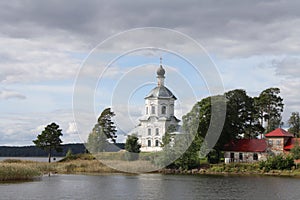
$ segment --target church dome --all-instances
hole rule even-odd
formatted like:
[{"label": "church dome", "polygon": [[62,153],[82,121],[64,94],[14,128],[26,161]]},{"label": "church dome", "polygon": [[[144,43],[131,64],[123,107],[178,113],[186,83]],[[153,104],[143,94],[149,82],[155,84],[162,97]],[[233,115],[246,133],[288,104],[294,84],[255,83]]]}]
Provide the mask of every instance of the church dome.
[{"label": "church dome", "polygon": [[150,91],[150,93],[144,98],[174,98],[176,100],[177,98],[173,94],[167,87],[163,86],[158,86],[156,87]]},{"label": "church dome", "polygon": [[157,71],[157,76],[160,77],[164,77],[165,73],[165,71],[163,67],[162,66],[161,64],[159,68]]}]

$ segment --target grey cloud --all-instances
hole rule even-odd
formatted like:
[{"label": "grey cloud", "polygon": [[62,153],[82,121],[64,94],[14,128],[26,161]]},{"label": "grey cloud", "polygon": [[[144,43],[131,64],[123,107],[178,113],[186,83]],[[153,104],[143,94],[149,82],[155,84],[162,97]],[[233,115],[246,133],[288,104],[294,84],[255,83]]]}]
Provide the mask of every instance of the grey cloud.
[{"label": "grey cloud", "polygon": [[300,58],[298,57],[285,57],[284,59],[280,60],[273,60],[273,68],[274,66],[276,70],[276,74],[279,76],[285,76],[289,78],[300,78]]},{"label": "grey cloud", "polygon": [[[228,48],[224,41],[230,42],[231,54],[238,54],[240,49],[245,56],[248,52],[255,53],[259,53],[267,50],[272,53],[277,51],[286,50],[293,50],[290,48],[285,48],[285,44],[276,45],[279,40],[285,40],[291,37],[291,32],[297,31],[300,23],[297,19],[299,19],[300,12],[298,10],[300,3],[299,1],[262,1],[258,0],[252,1],[194,1],[175,1],[89,1],[85,2],[81,1],[49,1],[45,2],[35,1],[16,1],[13,3],[3,1],[1,7],[6,12],[1,12],[0,16],[3,32],[12,36],[26,37],[37,36],[37,34],[51,35],[61,33],[58,31],[65,31],[65,34],[75,35],[78,39],[83,40],[88,43],[95,43],[103,40],[112,34],[135,27],[152,26],[157,26],[180,30],[205,43],[210,50],[217,50],[221,48]],[[297,41],[299,41],[298,37],[292,37]],[[221,52],[226,54],[225,49]],[[290,24],[291,20],[294,24]]]}]

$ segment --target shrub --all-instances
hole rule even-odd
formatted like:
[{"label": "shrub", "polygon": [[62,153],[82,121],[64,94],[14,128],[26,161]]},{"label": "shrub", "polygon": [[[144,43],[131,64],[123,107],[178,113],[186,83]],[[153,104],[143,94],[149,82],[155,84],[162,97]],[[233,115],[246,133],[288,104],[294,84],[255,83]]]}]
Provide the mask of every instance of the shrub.
[{"label": "shrub", "polygon": [[260,169],[264,169],[265,171],[276,170],[283,170],[288,169],[286,170],[291,170],[291,168],[295,165],[293,157],[288,155],[289,156],[278,155],[276,156],[270,156],[266,161],[262,161],[259,163]]}]

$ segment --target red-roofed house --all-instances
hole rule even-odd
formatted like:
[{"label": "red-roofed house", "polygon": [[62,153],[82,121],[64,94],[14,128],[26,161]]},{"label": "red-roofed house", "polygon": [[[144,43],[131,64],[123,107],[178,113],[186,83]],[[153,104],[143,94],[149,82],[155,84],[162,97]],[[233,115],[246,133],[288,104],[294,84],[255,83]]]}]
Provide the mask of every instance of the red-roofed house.
[{"label": "red-roofed house", "polygon": [[267,141],[271,151],[276,155],[281,154],[285,152],[285,147],[289,144],[290,148],[289,146],[290,150],[293,146],[293,143],[291,143],[291,139],[292,140],[294,136],[290,133],[280,128],[278,128],[265,135]]},{"label": "red-roofed house", "polygon": [[300,145],[300,138],[294,138],[293,134],[290,133],[280,128],[278,128],[273,131],[269,133],[265,134],[265,139],[241,139],[234,141],[232,141],[224,146],[223,150],[224,150],[225,163],[234,162],[253,162],[263,160],[265,160],[269,154],[274,154],[276,155],[284,153],[289,153],[295,144],[297,140]]},{"label": "red-roofed house", "polygon": [[225,145],[223,150],[225,151],[224,155],[225,159],[225,163],[234,162],[253,162],[261,160],[266,158],[268,150],[268,145],[265,139],[239,139],[239,140],[233,141]]}]

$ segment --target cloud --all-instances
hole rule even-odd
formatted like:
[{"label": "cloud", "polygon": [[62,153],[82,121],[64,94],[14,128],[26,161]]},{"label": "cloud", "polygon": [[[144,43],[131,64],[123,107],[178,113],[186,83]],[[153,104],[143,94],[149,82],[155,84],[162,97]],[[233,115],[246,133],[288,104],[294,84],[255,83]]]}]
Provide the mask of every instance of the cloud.
[{"label": "cloud", "polygon": [[23,100],[26,99],[26,96],[20,93],[15,91],[9,90],[4,89],[4,90],[1,91],[0,89],[0,99],[6,99],[4,100],[11,99],[19,99]]},{"label": "cloud", "polygon": [[288,79],[293,78],[299,79],[300,82],[300,78],[299,76],[300,72],[300,57],[298,57],[292,56],[294,57],[289,56],[284,58],[280,60],[273,60],[272,64],[276,71],[276,74],[279,76],[284,76],[288,78]]}]

